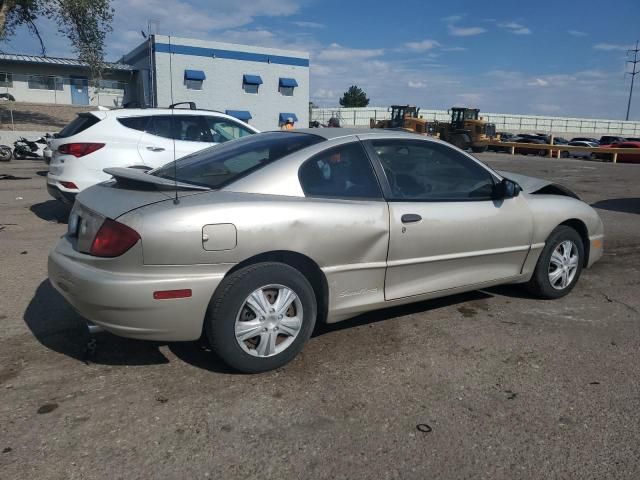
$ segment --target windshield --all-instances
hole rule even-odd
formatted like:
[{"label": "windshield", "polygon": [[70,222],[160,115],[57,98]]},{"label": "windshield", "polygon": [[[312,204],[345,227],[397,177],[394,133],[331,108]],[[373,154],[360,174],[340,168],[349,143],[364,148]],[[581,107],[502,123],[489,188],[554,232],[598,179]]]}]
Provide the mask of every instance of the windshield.
[{"label": "windshield", "polygon": [[213,189],[221,187],[265,165],[311,145],[324,141],[321,137],[309,134],[284,132],[271,132],[253,135],[205,149],[165,165],[149,173],[162,178],[174,180],[174,171],[179,182],[205,186]]}]

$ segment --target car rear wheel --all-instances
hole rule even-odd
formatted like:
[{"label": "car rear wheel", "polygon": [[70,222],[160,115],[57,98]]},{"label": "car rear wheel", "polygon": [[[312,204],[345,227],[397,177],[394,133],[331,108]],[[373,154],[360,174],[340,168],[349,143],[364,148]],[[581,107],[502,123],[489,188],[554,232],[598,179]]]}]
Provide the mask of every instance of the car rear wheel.
[{"label": "car rear wheel", "polygon": [[299,352],[312,333],[316,318],[316,299],[313,289],[306,278],[297,270],[285,264],[270,262],[265,262],[243,268],[226,277],[218,288],[210,304],[205,325],[205,332],[213,350],[225,363],[237,370],[247,373],[257,373],[281,367],[293,359]]},{"label": "car rear wheel", "polygon": [[547,299],[553,299],[565,296],[573,289],[580,276],[584,259],[584,247],[581,237],[573,228],[561,225],[551,233],[539,258],[532,278],[527,286],[530,292],[539,297]]}]

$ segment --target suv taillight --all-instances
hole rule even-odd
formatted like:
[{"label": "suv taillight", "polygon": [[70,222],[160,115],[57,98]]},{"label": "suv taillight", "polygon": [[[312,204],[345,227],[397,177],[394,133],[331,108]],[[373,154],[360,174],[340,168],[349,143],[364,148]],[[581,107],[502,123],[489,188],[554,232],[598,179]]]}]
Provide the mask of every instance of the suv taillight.
[{"label": "suv taillight", "polygon": [[103,143],[71,143],[67,144],[64,144],[58,147],[59,153],[65,154],[72,155],[76,157],[82,157],[92,153],[100,149],[106,145]]},{"label": "suv taillight", "polygon": [[98,231],[92,243],[90,251],[90,255],[101,257],[116,257],[122,255],[137,243],[140,237],[136,231],[125,225],[110,219],[106,219]]}]

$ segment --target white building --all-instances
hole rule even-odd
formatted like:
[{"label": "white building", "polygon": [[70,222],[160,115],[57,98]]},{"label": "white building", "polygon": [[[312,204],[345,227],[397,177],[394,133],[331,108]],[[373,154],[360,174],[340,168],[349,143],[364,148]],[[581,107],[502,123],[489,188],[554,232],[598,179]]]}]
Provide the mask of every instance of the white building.
[{"label": "white building", "polygon": [[131,66],[119,63],[107,63],[103,75],[103,79],[99,81],[97,88],[89,84],[88,67],[82,62],[72,59],[0,53],[0,93],[13,100],[24,102],[66,104],[75,105],[99,105],[112,107],[121,105],[128,84],[134,78],[135,72]]},{"label": "white building", "polygon": [[126,101],[136,101],[141,104],[162,107],[181,102],[195,102],[198,108],[211,109],[226,112],[248,122],[261,130],[277,129],[289,116],[294,119],[296,126],[308,126],[309,104],[309,54],[302,52],[189,39],[152,34],[149,39],[123,57],[122,62],[132,66],[137,71],[136,82],[129,90]]}]

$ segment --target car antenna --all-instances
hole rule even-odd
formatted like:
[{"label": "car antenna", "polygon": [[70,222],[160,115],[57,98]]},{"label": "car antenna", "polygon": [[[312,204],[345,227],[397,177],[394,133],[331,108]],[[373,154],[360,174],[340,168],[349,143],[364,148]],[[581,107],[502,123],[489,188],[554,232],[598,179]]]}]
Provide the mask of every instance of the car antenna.
[{"label": "car antenna", "polygon": [[178,205],[179,203],[178,191],[176,149],[174,113],[173,103],[174,105],[173,86],[172,57],[173,55],[171,43],[171,35],[168,36],[169,52],[169,62],[170,78],[170,82],[171,112],[171,123],[172,139],[173,151],[174,181],[174,191],[175,195],[173,201],[174,205]]}]

